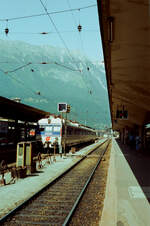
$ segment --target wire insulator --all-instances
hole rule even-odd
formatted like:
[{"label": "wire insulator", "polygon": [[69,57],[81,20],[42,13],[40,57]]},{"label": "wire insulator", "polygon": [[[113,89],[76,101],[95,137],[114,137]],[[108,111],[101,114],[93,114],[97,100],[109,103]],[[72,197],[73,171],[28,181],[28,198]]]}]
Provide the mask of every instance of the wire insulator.
[{"label": "wire insulator", "polygon": [[78,27],[78,31],[81,32],[82,28],[82,27],[79,23]]},{"label": "wire insulator", "polygon": [[5,28],[5,34],[8,35],[9,31],[9,29],[7,28]]},{"label": "wire insulator", "polygon": [[47,32],[41,32],[40,34],[41,34],[45,35],[49,33]]}]

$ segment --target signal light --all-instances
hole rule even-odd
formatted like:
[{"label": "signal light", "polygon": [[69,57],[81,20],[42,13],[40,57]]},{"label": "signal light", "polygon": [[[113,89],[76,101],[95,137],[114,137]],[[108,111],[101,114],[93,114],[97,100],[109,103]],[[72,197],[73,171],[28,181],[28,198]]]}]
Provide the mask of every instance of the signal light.
[{"label": "signal light", "polygon": [[69,105],[67,105],[67,113],[69,113],[71,109],[71,106]]}]

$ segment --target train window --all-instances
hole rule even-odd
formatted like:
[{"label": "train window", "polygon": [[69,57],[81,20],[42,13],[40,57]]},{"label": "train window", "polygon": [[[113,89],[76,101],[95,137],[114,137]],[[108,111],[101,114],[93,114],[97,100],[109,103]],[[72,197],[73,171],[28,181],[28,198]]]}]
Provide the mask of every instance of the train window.
[{"label": "train window", "polygon": [[69,127],[67,127],[67,135],[71,135],[73,130],[73,128]]},{"label": "train window", "polygon": [[46,127],[43,125],[39,125],[40,130],[41,129],[44,129]]},{"label": "train window", "polygon": [[54,126],[53,129],[54,132],[59,132],[60,130],[60,126]]},{"label": "train window", "polygon": [[75,134],[78,134],[78,130],[76,128],[75,130]]},{"label": "train window", "polygon": [[52,131],[52,126],[46,126],[45,129],[45,131],[49,131],[48,132]]},{"label": "train window", "polygon": [[67,126],[67,135],[71,134],[70,133],[70,130]]},{"label": "train window", "polygon": [[73,129],[71,127],[69,130],[69,134],[72,135],[73,133]]}]

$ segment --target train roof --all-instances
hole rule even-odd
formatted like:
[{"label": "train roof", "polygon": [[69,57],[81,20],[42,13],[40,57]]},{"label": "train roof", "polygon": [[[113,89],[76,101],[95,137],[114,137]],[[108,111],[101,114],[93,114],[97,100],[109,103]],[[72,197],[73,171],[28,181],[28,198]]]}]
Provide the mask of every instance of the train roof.
[{"label": "train roof", "polygon": [[[48,120],[50,120],[49,125],[52,124],[61,124],[63,120],[63,124],[65,121],[65,120],[60,118],[60,117],[55,116],[51,115],[47,118],[44,118],[40,120],[39,119],[39,124],[43,124],[43,125],[48,123]],[[77,122],[74,122],[70,120],[67,120],[67,126],[76,127],[76,128],[85,129],[91,131],[95,131],[95,129],[92,129],[92,128],[81,124]]]},{"label": "train roof", "polygon": [[[51,115],[52,116],[50,116],[47,118],[40,119],[38,122],[39,124],[61,124],[61,119],[59,118],[57,118]],[[48,122],[48,120],[50,120],[49,123]],[[63,121],[64,123],[64,118]]]}]

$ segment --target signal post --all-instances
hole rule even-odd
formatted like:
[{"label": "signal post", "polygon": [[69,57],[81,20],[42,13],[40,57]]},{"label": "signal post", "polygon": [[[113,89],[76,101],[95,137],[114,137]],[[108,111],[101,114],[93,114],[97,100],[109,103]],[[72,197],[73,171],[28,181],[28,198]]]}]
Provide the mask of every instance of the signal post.
[{"label": "signal post", "polygon": [[67,129],[67,113],[70,113],[71,106],[69,104],[65,103],[58,103],[58,111],[61,112],[61,116],[62,124],[63,126],[63,113],[65,113],[64,126],[64,143],[62,144],[61,142],[61,147],[63,144],[64,154],[65,156],[66,154],[66,143]]}]

